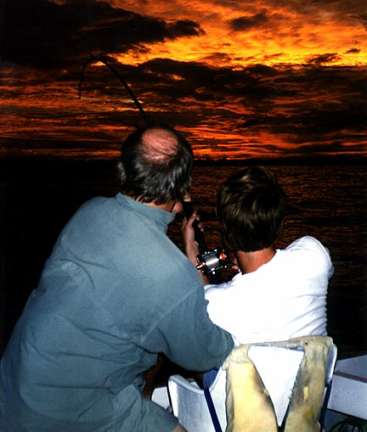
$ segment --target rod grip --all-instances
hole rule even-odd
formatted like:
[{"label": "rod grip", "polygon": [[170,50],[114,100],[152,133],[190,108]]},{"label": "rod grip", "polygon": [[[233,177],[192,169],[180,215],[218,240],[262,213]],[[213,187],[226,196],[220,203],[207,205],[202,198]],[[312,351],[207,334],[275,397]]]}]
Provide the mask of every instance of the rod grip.
[{"label": "rod grip", "polygon": [[[196,219],[193,223],[193,227],[195,236],[195,240],[197,241],[199,248],[199,253],[202,254],[207,250],[207,246],[204,234],[198,225],[198,221]],[[191,201],[184,201],[183,204],[184,213],[187,218],[189,218],[192,214],[194,212],[194,208]]]}]

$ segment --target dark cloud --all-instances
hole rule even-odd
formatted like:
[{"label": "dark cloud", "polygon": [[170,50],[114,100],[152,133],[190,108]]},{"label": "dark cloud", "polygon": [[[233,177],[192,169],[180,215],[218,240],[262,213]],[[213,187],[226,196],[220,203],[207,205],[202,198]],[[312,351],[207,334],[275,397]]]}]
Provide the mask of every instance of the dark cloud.
[{"label": "dark cloud", "polygon": [[[167,59],[156,59],[145,63],[139,67],[139,72],[148,73],[152,76],[146,81],[155,92],[160,92],[166,96],[176,100],[183,97],[189,97],[194,96],[196,100],[207,101],[213,100],[220,101],[226,101],[230,96],[245,100],[250,100],[254,103],[262,103],[265,99],[267,102],[271,98],[279,95],[279,90],[284,95],[288,94],[288,90],[273,86],[272,81],[267,79],[275,72],[272,68],[261,65],[257,65],[240,70],[234,70],[229,67],[211,67],[204,63],[192,62],[180,62]],[[171,76],[180,77],[180,80],[172,80]]]},{"label": "dark cloud", "polygon": [[[226,67],[211,67],[203,63],[156,59],[137,66],[119,65],[119,70],[129,83],[148,113],[159,121],[167,122],[184,130],[196,144],[201,142],[203,146],[213,145],[213,140],[227,146],[228,152],[232,152],[244,141],[254,146],[252,152],[262,155],[287,154],[330,153],[365,154],[367,130],[367,68],[326,66],[315,64],[295,68],[258,65],[237,70]],[[71,109],[77,94],[78,75],[68,72],[58,77],[58,81],[52,88],[52,94],[63,90],[61,98],[65,98],[63,111],[62,132],[70,127],[68,142],[82,137],[86,129],[92,138],[92,129],[98,126],[104,130],[97,139],[116,140],[121,130],[138,122],[140,115],[118,79],[106,68],[91,65],[87,72],[87,77],[80,105]],[[51,116],[46,108],[39,106],[20,113],[25,122],[37,124],[38,134],[44,122],[43,134],[51,136],[50,118],[56,120],[59,115],[58,108],[51,107]],[[8,88],[6,79],[1,90],[11,91],[8,97],[17,100],[30,78],[28,74],[19,72],[14,89]],[[41,74],[34,74],[32,84],[38,84],[38,92],[46,91],[39,80]],[[14,107],[9,100],[8,113],[14,112]],[[210,131],[211,137],[204,136],[206,130]],[[287,143],[286,150],[282,146],[282,142]],[[227,151],[220,149],[224,156]],[[7,76],[13,75],[10,69]],[[86,112],[82,107],[85,102]]]},{"label": "dark cloud", "polygon": [[[214,68],[198,63],[187,63],[168,60],[155,60],[140,66],[139,73],[148,74],[143,80],[150,85],[145,86],[141,97],[152,93],[154,102],[180,113],[181,120],[185,116],[185,125],[191,120],[190,126],[194,127],[207,119],[215,117],[216,121],[238,134],[253,135],[262,131],[275,135],[283,135],[302,151],[302,145],[309,142],[317,143],[337,141],[351,145],[353,140],[357,141],[367,133],[367,68],[313,66],[293,69],[277,69],[261,65],[245,68],[239,71],[228,68]],[[189,99],[191,117],[183,113]],[[241,114],[241,105],[248,110],[250,114]],[[180,81],[172,80],[171,76],[180,76]],[[331,143],[325,147],[331,151]],[[174,120],[175,116],[171,113],[170,120]]]},{"label": "dark cloud", "polygon": [[[326,143],[324,150],[320,147],[319,151],[337,151],[336,141],[341,149],[346,144],[352,152],[352,143],[357,150],[359,140],[367,133],[367,68],[358,68],[313,66],[309,68],[280,70],[259,65],[239,71],[235,71],[225,68],[207,68],[198,64],[186,64],[186,67],[155,63],[156,69],[181,71],[183,79],[178,84],[179,89],[186,89],[182,94],[189,95],[193,101],[190,105],[193,112],[200,101],[218,103],[222,106],[206,113],[200,108],[200,120],[207,115],[209,119],[213,114],[221,122],[240,134],[256,134],[262,131],[275,135],[288,136],[287,140],[302,152],[306,143]],[[167,82],[166,94],[173,95],[178,83]],[[239,114],[233,107],[242,105],[253,114]]]},{"label": "dark cloud", "polygon": [[265,12],[261,12],[251,16],[242,16],[229,21],[229,24],[232,30],[237,31],[247,31],[255,28],[264,26],[268,21],[269,19]]},{"label": "dark cloud", "polygon": [[272,114],[263,114],[257,113],[256,116],[248,116],[243,125],[245,128],[260,127],[281,134],[291,134],[294,136],[293,140],[300,143],[301,142],[310,140],[315,141],[324,141],[326,136],[330,134],[344,134],[346,130],[363,131],[367,130],[367,109],[364,102],[348,100],[342,105],[336,104],[335,106],[325,103],[318,107],[313,107],[308,103],[299,106],[287,115],[280,115],[275,112]]},{"label": "dark cloud", "polygon": [[233,7],[238,6],[238,0],[213,0],[214,5],[215,4],[219,4],[221,6]]},{"label": "dark cloud", "polygon": [[338,60],[340,60],[341,57],[336,53],[324,53],[326,54],[322,54],[310,57],[308,61],[309,64],[317,65],[321,65],[327,63],[332,63]]},{"label": "dark cloud", "polygon": [[205,33],[201,28],[199,24],[193,21],[189,20],[179,20],[172,24],[167,26],[167,37],[173,38],[177,38],[183,36],[197,36]]},{"label": "dark cloud", "polygon": [[212,63],[214,62],[223,63],[221,62],[226,62],[229,64],[230,64],[232,60],[232,56],[226,53],[220,52],[215,52],[210,55],[203,58],[202,60],[204,61],[208,61]]},{"label": "dark cloud", "polygon": [[364,14],[360,14],[359,17],[358,17],[366,28],[367,30],[367,13],[362,13]]},{"label": "dark cloud", "polygon": [[357,48],[353,48],[348,50],[344,53],[349,54],[357,54],[361,52],[361,50]]},{"label": "dark cloud", "polygon": [[[135,67],[121,66],[121,71],[139,92],[143,101],[148,99],[155,104],[165,104],[169,106],[180,106],[180,100],[192,99],[192,109],[202,101],[222,103],[223,110],[221,115],[237,118],[240,127],[268,129],[276,133],[284,133],[291,131],[299,137],[295,141],[302,141],[307,134],[324,135],[340,130],[348,130],[361,131],[367,129],[367,68],[313,66],[302,68],[278,69],[262,65],[257,65],[238,70],[224,67],[218,68],[195,62],[182,62],[166,59],[156,59]],[[241,115],[226,109],[227,103],[233,106],[245,106],[253,114]],[[101,68],[95,68],[99,84],[105,85],[108,81],[107,70],[102,72]],[[109,91],[117,91],[119,85],[116,81],[115,89],[108,84]]]},{"label": "dark cloud", "polygon": [[291,99],[287,98],[282,102],[282,98],[274,98],[275,104],[267,111],[264,106],[258,105],[252,114],[246,115],[242,126],[250,135],[263,130],[271,135],[283,136],[286,141],[292,144],[292,152],[298,151],[301,155],[309,152],[315,154],[345,152],[351,154],[365,151],[365,138],[367,131],[367,87],[365,83],[367,72],[367,68],[354,68],[321,67],[292,71],[284,71],[274,77],[274,85],[293,89],[294,93]]},{"label": "dark cloud", "polygon": [[198,24],[189,20],[179,20],[172,23],[167,23],[162,20],[112,7],[108,3],[95,0],[67,0],[60,4],[55,4],[48,0],[5,0],[5,5],[3,9],[3,26],[1,34],[0,56],[4,59],[20,64],[41,67],[62,67],[80,62],[80,57],[93,53],[106,53],[121,52],[147,44],[158,42],[183,36],[195,36],[203,32]]},{"label": "dark cloud", "polygon": [[252,75],[261,76],[259,77],[274,76],[278,74],[278,73],[276,69],[272,67],[261,64],[255,64],[257,65],[250,66],[246,68],[246,71]]},{"label": "dark cloud", "polygon": [[269,55],[265,55],[263,58],[264,61],[267,61],[275,59],[280,57],[284,54],[280,53],[276,53]]}]

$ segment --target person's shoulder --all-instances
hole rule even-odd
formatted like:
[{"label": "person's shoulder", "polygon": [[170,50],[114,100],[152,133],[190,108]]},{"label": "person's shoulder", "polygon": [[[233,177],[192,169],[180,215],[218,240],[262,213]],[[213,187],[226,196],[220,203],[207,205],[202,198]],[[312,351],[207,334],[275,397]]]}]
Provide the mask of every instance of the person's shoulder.
[{"label": "person's shoulder", "polygon": [[113,213],[113,209],[118,207],[116,201],[116,197],[96,196],[89,199],[83,203],[75,213],[78,217],[97,218],[98,220],[98,215],[103,218],[105,214],[109,214]]},{"label": "person's shoulder", "polygon": [[104,207],[106,204],[111,203],[111,204],[115,201],[115,197],[96,196],[89,199],[82,204],[81,209],[91,209],[95,208]]},{"label": "person's shoulder", "polygon": [[81,205],[77,211],[78,212],[92,211],[99,208],[103,207],[109,202],[113,199],[109,197],[100,196],[96,196],[91,198],[87,200],[82,204]]},{"label": "person's shoulder", "polygon": [[288,251],[299,251],[297,250],[306,251],[314,251],[329,255],[328,249],[317,239],[315,237],[308,235],[306,235],[293,241],[286,249]]},{"label": "person's shoulder", "polygon": [[69,231],[77,228],[80,232],[88,231],[97,225],[103,223],[105,213],[110,214],[111,212],[107,203],[113,199],[107,197],[97,196],[92,198],[91,198],[80,205],[80,206],[71,217],[67,223],[64,228],[64,233],[69,230]]},{"label": "person's shoulder", "polygon": [[332,268],[332,264],[328,248],[323,245],[319,240],[312,236],[307,235],[300,238],[291,243],[286,249],[288,255],[298,256],[304,263],[309,262],[315,270],[320,267],[320,269],[330,271]]}]

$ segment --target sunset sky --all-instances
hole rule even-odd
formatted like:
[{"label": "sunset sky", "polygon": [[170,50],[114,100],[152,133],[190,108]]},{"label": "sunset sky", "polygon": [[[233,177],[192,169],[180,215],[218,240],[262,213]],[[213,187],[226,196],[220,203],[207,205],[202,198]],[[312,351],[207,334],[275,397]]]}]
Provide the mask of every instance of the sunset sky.
[{"label": "sunset sky", "polygon": [[5,0],[0,19],[0,156],[116,157],[122,139],[139,120],[139,115],[121,84],[102,63],[97,63],[87,69],[86,81],[81,99],[78,95],[78,85],[81,63],[90,55],[108,55],[115,59],[119,71],[128,81],[146,110],[154,118],[173,124],[190,138],[196,157],[225,158],[273,158],[331,156],[367,157],[367,2],[363,0],[280,0],[241,1],[229,0],[105,0]]}]

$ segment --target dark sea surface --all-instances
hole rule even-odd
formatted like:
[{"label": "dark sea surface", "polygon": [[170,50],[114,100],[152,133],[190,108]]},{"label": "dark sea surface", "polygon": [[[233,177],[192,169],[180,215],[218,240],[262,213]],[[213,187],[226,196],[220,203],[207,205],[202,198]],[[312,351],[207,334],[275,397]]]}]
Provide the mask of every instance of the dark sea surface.
[{"label": "dark sea surface", "polygon": [[[329,289],[328,310],[328,329],[343,356],[367,352],[367,187],[366,164],[321,163],[289,165],[283,164],[267,165],[277,176],[288,195],[290,207],[282,235],[277,245],[281,248],[302,235],[316,236],[330,251],[335,270]],[[87,199],[96,195],[112,195],[119,190],[111,161],[57,161],[28,159],[23,161],[11,160],[0,160],[0,226],[1,289],[0,293],[1,329],[1,340],[4,345],[29,293],[36,285],[44,261],[48,256],[60,230],[77,208]],[[247,163],[197,163],[193,173],[192,190],[193,201],[205,225],[207,241],[210,247],[220,246],[220,234],[214,211],[217,187],[226,177]],[[181,247],[179,221],[173,223],[169,231],[170,236]]]}]

